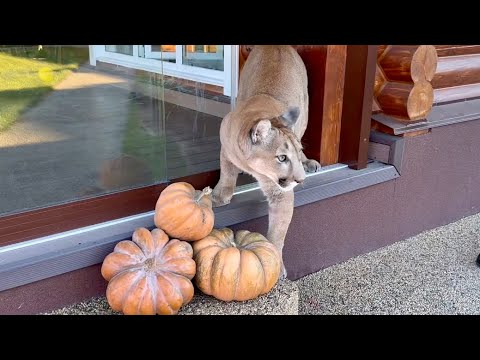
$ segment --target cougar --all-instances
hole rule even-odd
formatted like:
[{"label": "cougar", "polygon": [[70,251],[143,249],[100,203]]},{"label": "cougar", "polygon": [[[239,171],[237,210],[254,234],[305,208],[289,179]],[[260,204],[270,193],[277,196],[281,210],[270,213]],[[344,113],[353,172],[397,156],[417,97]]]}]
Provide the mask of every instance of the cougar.
[{"label": "cougar", "polygon": [[236,108],[223,118],[220,129],[221,150],[220,155],[220,179],[212,192],[213,206],[222,206],[230,203],[236,184],[237,176],[242,171],[251,175],[257,180],[269,204],[269,219],[267,239],[276,246],[282,259],[282,279],[288,275],[283,264],[283,249],[285,237],[292,218],[294,205],[294,187],[305,180],[306,172],[317,172],[321,165],[315,160],[306,158],[302,149],[301,139],[306,129],[308,120],[308,106],[307,75],[305,65],[295,49],[291,46],[255,45],[245,63],[239,79],[239,89]]}]

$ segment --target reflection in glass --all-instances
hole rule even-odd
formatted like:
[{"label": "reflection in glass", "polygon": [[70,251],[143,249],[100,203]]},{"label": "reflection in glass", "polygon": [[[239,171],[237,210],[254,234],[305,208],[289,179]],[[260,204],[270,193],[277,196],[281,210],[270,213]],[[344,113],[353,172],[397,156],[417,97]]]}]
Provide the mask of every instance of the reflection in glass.
[{"label": "reflection in glass", "polygon": [[175,53],[176,51],[176,45],[151,45],[153,51],[164,52],[171,53]]},{"label": "reflection in glass", "polygon": [[145,49],[145,58],[152,59],[156,59],[173,63],[177,62],[176,61],[176,49],[177,45],[144,45]]},{"label": "reflection in glass", "polygon": [[183,45],[183,64],[203,68],[224,71],[224,45]]},{"label": "reflection in glass", "polygon": [[[91,65],[90,52],[94,46],[0,46],[0,216],[64,203],[115,192],[157,184],[176,178],[219,169],[219,154],[220,150],[219,131],[221,120],[231,109],[230,97],[223,95],[223,87],[164,75],[161,61],[150,71],[140,69],[148,68],[142,61],[152,61],[136,55],[141,51],[133,51],[136,45],[97,45],[103,52],[100,59]],[[187,54],[215,54],[214,58],[193,57],[190,61],[212,62],[219,53],[223,58],[223,44],[187,50]],[[133,55],[130,67],[117,65],[114,60],[117,53]],[[172,53],[174,45],[161,45],[160,49],[152,45],[152,51],[159,50],[163,53]],[[109,53],[113,60],[109,62]]]},{"label": "reflection in glass", "polygon": [[105,45],[105,50],[109,52],[117,53],[127,55],[133,55],[133,45]]}]

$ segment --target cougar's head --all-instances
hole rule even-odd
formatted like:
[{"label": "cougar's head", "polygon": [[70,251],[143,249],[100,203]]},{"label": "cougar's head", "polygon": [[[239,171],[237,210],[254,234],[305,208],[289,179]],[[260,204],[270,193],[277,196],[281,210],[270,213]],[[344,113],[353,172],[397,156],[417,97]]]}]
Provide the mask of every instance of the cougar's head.
[{"label": "cougar's head", "polygon": [[302,149],[302,145],[292,130],[299,116],[300,111],[298,107],[290,107],[285,113],[278,117],[267,119],[261,119],[254,124],[250,131],[251,149],[250,147],[249,166],[258,173],[266,176],[276,183],[281,190],[286,191],[292,190],[296,185],[302,183],[306,176],[301,159]]}]

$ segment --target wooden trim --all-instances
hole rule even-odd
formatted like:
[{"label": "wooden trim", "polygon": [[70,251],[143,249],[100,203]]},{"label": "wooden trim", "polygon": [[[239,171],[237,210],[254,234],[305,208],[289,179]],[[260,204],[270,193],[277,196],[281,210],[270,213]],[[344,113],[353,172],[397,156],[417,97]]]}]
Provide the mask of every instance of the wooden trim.
[{"label": "wooden trim", "polygon": [[[116,193],[54,206],[20,213],[0,218],[0,246],[16,243],[78,228],[140,213],[154,210],[156,202],[161,192],[169,183],[165,183]],[[197,189],[201,189],[207,186],[214,186],[219,178],[219,170],[171,180],[171,182],[187,181]]]},{"label": "wooden trim", "polygon": [[339,161],[348,164],[351,168],[358,169],[362,169],[367,166],[369,137],[371,122],[372,106],[377,58],[377,45],[349,45],[347,48],[347,53],[345,75],[344,96],[341,127],[350,131],[341,131]]}]

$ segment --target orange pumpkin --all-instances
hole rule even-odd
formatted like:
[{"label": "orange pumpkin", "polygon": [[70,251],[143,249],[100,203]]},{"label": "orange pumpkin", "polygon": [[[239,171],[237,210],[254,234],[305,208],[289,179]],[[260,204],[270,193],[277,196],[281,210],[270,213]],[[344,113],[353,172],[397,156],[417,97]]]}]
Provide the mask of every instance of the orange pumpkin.
[{"label": "orange pumpkin", "polygon": [[255,298],[270,291],[278,280],[281,267],[281,259],[275,246],[262,235],[244,230],[237,231],[235,235],[231,229],[225,228],[221,230],[214,229],[210,235],[199,241],[193,243],[193,255],[197,267],[195,279],[196,284],[201,291],[218,299],[225,301],[237,300],[242,301]]},{"label": "orange pumpkin", "polygon": [[214,213],[212,209],[212,201],[210,196],[211,190],[209,186],[202,191],[196,190],[191,184],[184,182],[178,182],[170,185],[163,190],[157,201],[155,209],[154,222],[157,227],[162,229],[171,237],[186,241],[196,241],[202,239],[212,231],[214,224]]},{"label": "orange pumpkin", "polygon": [[104,259],[101,269],[102,276],[109,282],[105,293],[109,304],[114,311],[120,311],[127,315],[133,315],[176,314],[181,306],[191,301],[194,291],[191,281],[195,274],[195,263],[192,258],[193,252],[189,243],[175,239],[169,241],[168,236],[160,229],[155,229],[151,232],[145,228],[139,228],[133,233],[132,240],[121,241],[115,247],[113,252]]}]

